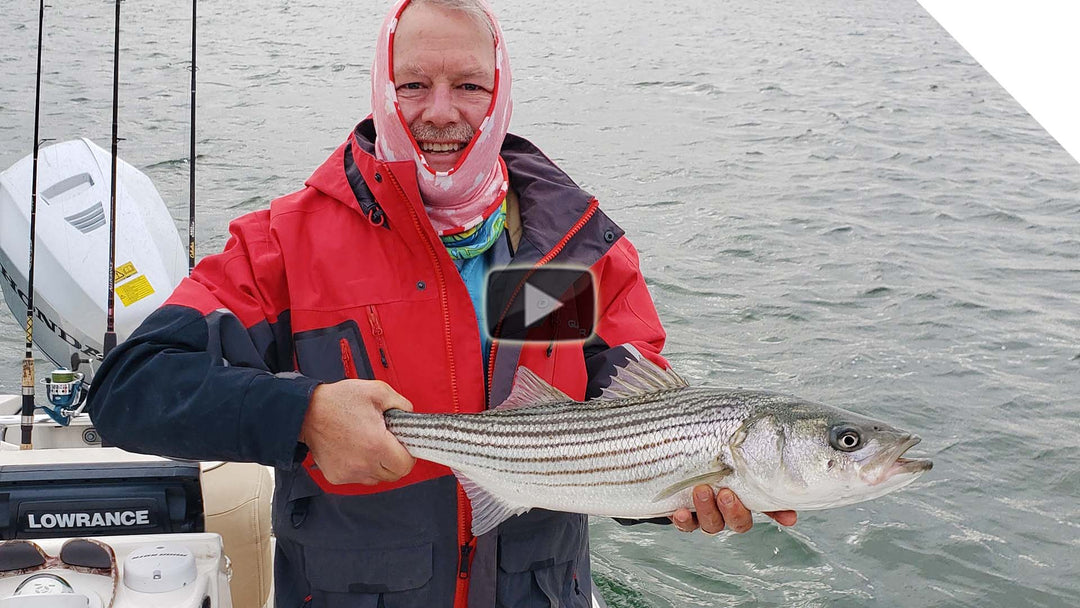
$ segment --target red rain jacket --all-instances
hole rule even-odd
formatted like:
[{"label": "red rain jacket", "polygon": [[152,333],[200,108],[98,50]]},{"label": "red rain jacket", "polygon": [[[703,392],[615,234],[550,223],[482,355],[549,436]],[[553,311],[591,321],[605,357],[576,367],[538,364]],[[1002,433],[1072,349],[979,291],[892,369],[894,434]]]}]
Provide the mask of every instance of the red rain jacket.
[{"label": "red rain jacket", "polygon": [[374,131],[370,119],[361,123],[300,190],[232,222],[224,252],[205,258],[159,310],[107,358],[96,375],[90,404],[101,435],[122,448],[187,458],[260,462],[277,468],[274,510],[277,606],[323,605],[450,606],[482,606],[546,601],[585,606],[589,591],[587,530],[584,516],[536,511],[513,519],[479,540],[471,537],[469,503],[448,468],[420,460],[410,474],[393,484],[333,486],[304,459],[307,449],[296,441],[311,393],[317,384],[352,377],[382,379],[411,402],[417,412],[477,412],[501,402],[508,395],[516,366],[524,365],[576,400],[597,395],[627,354],[626,343],[657,362],[665,336],[639,268],[636,250],[595,202],[528,141],[508,134],[502,152],[520,206],[523,234],[513,258],[514,265],[572,264],[591,268],[597,284],[597,335],[589,342],[495,346],[483,356],[475,311],[462,279],[426,217],[411,162],[382,163],[373,156]]}]

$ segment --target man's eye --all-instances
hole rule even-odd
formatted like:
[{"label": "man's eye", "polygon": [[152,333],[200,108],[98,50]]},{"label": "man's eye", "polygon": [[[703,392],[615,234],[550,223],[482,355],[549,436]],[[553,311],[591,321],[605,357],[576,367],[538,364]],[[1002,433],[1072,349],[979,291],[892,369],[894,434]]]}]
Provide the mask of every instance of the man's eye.
[{"label": "man's eye", "polygon": [[411,83],[407,83],[399,86],[398,89],[413,90],[418,90],[422,88],[421,84],[417,82],[413,82]]},{"label": "man's eye", "polygon": [[467,83],[462,86],[465,91],[475,92],[478,91],[483,91],[482,87],[478,85],[470,83]]}]

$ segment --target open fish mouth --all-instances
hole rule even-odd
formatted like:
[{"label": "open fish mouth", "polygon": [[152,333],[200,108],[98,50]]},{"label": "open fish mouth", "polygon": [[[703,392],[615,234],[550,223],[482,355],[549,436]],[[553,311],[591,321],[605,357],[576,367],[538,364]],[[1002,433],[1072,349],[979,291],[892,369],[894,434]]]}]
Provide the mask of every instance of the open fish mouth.
[{"label": "open fish mouth", "polygon": [[920,437],[911,435],[896,448],[886,452],[874,460],[872,466],[867,468],[872,474],[864,477],[870,485],[877,485],[899,475],[911,474],[917,476],[930,470],[933,466],[933,462],[928,459],[915,459],[902,457],[906,452],[921,441]]}]

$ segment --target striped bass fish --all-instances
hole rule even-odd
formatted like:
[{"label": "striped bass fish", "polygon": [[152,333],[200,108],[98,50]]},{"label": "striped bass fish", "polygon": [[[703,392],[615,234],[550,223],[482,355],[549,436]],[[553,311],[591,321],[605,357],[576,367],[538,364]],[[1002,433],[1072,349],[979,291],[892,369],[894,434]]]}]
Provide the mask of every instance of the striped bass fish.
[{"label": "striped bass fish", "polygon": [[752,390],[691,387],[672,370],[664,370],[638,354],[615,377],[599,399],[576,402],[525,368],[518,368],[510,397],[496,409],[474,414],[420,414],[389,409],[385,414],[388,428],[414,456],[451,467],[469,497],[473,508],[472,534],[480,536],[508,518],[534,508],[634,519],[668,516],[681,507],[693,509],[692,488],[701,484],[732,489],[750,511],[816,510],[847,505],[879,497],[910,484],[933,466],[930,460],[904,459],[903,454],[920,441],[919,437],[865,416],[778,393]]}]

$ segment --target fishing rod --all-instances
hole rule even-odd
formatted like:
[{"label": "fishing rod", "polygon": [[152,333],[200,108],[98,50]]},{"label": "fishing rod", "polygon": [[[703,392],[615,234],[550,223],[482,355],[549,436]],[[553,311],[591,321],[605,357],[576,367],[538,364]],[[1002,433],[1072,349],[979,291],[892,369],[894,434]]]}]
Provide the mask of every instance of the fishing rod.
[{"label": "fishing rod", "polygon": [[41,72],[45,0],[40,0],[34,120],[31,202],[30,209],[30,234],[27,299],[25,355],[22,368],[21,450],[32,450],[32,437],[34,421],[35,397],[35,377],[33,349],[34,285],[34,271],[36,232],[36,216],[37,202],[40,108]]},{"label": "fishing rod", "polygon": [[189,218],[188,272],[190,276],[195,264],[195,242],[196,238],[195,229],[196,197],[195,193],[196,151],[196,52],[197,0],[192,0],[191,51],[190,116],[190,141]]},{"label": "fishing rod", "polygon": [[119,59],[120,29],[121,0],[115,0],[114,62],[113,81],[111,182],[110,205],[109,264],[107,277],[108,289],[106,331],[103,340],[103,355],[107,355],[116,346],[117,338],[115,331],[115,276],[116,216],[117,177],[118,151]]}]

